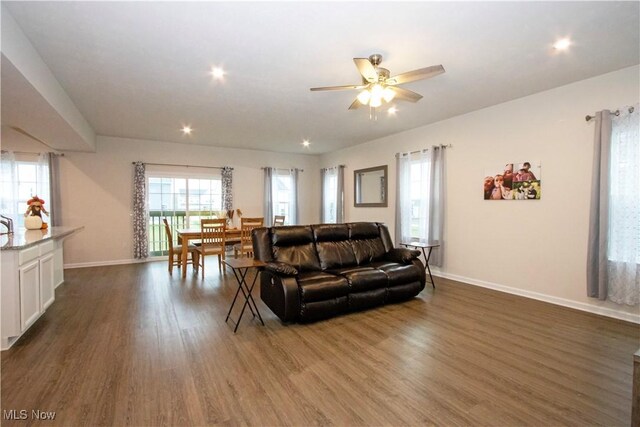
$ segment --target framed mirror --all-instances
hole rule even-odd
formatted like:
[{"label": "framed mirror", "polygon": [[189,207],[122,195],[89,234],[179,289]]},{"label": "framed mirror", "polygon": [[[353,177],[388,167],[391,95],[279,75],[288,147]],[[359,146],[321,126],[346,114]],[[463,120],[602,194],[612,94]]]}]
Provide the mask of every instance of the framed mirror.
[{"label": "framed mirror", "polygon": [[387,207],[387,181],[387,165],[384,165],[375,167],[357,170],[354,171],[354,207]]}]

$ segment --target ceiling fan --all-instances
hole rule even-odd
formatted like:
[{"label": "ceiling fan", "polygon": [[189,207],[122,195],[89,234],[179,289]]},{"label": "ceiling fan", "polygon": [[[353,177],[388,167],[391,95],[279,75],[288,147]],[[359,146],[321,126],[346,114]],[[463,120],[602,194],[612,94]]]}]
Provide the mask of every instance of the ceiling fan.
[{"label": "ceiling fan", "polygon": [[412,91],[398,87],[398,85],[436,76],[445,72],[443,65],[437,65],[419,69],[391,76],[389,70],[378,66],[382,61],[382,55],[374,54],[366,58],[353,58],[355,64],[362,77],[362,84],[311,88],[310,91],[344,90],[362,90],[348,109],[356,109],[364,105],[368,105],[373,108],[381,107],[383,101],[388,103],[394,99],[404,100],[415,103],[421,99],[422,95]]}]

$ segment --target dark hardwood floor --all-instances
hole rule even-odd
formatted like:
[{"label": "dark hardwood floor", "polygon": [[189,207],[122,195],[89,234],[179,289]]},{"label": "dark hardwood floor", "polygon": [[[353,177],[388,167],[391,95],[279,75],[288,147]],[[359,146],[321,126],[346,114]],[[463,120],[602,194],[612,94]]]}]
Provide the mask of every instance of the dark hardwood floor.
[{"label": "dark hardwood floor", "polygon": [[[256,296],[266,327],[246,315],[236,335],[224,319],[236,286],[232,274],[218,275],[215,258],[210,258],[205,281],[188,271],[187,280],[181,280],[178,270],[170,278],[165,263],[155,263],[66,270],[66,282],[57,289],[56,300],[42,318],[8,351],[2,352],[2,409],[56,411],[55,419],[45,425],[83,426],[122,425],[351,425],[586,426],[591,425],[630,426],[633,354],[640,344],[640,329],[635,325],[438,278],[436,291],[428,287],[414,300],[306,325],[283,325]],[[3,425],[38,425],[36,420],[4,421]]]}]

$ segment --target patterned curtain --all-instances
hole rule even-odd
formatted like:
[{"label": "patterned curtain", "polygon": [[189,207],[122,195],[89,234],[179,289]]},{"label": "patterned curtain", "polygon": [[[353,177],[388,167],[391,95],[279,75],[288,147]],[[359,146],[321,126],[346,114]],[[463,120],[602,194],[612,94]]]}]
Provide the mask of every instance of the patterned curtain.
[{"label": "patterned curtain", "polygon": [[133,219],[134,235],[134,257],[137,259],[143,259],[149,257],[148,242],[148,219],[146,201],[146,188],[145,165],[141,162],[135,162],[134,181]]},{"label": "patterned curtain", "polygon": [[233,168],[224,166],[222,169],[221,175],[222,179],[222,187],[223,209],[224,211],[228,211],[233,209],[233,201],[232,184],[233,180],[232,178],[233,172]]}]

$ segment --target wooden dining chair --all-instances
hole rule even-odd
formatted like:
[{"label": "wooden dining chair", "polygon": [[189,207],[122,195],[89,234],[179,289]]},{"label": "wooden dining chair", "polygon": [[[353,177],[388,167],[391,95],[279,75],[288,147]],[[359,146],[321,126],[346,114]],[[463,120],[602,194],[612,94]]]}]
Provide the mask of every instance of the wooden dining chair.
[{"label": "wooden dining chair", "polygon": [[249,256],[253,257],[253,247],[251,234],[253,229],[262,227],[264,223],[264,217],[254,218],[249,218],[241,217],[240,243],[234,244],[234,258],[238,258],[238,253],[242,256]]},{"label": "wooden dining chair", "polygon": [[219,270],[226,269],[223,263],[225,258],[226,244],[226,219],[223,218],[219,219],[201,219],[201,246],[197,247],[197,250],[199,254],[199,260],[198,267],[202,267],[202,278],[204,278],[205,268],[205,257],[208,255],[218,255],[218,262]]},{"label": "wooden dining chair", "polygon": [[273,226],[283,226],[285,222],[285,216],[283,215],[275,215],[274,217]]},{"label": "wooden dining chair", "polygon": [[[174,266],[181,267],[181,263],[182,245],[173,245],[173,240],[170,227],[166,218],[163,218],[164,225],[168,243],[168,248],[169,252],[168,257],[168,270],[171,275]],[[199,254],[195,245],[189,245],[187,249],[190,255],[187,259],[187,264],[191,264],[197,270]]]}]

